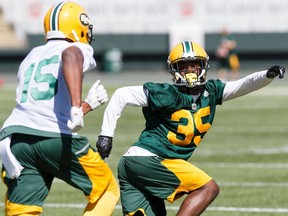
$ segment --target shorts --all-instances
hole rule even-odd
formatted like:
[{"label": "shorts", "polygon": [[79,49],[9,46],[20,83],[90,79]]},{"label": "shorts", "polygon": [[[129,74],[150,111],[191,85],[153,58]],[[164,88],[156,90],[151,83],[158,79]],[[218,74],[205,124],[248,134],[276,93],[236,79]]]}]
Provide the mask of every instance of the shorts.
[{"label": "shorts", "polygon": [[172,202],[184,195],[199,188],[209,182],[212,178],[203,171],[186,161],[181,159],[166,159],[156,156],[125,156],[121,158],[118,167],[118,177],[120,186],[123,215],[132,215],[137,211],[142,211],[143,214],[151,216],[156,215],[166,215],[166,211],[164,201],[165,200]]},{"label": "shorts", "polygon": [[7,195],[7,199],[5,208],[7,212],[19,213],[35,211],[42,212],[42,207],[51,187],[54,177],[59,178],[75,188],[80,189],[88,199],[92,203],[97,201],[105,191],[112,177],[112,172],[106,163],[101,158],[99,154],[90,145],[86,137],[81,136],[73,137],[69,136],[55,137],[44,137],[20,134],[13,134],[11,141],[11,150],[17,159],[24,168],[18,178],[14,179],[10,179],[6,174],[5,168],[2,169],[2,176],[4,183],[8,186]]}]

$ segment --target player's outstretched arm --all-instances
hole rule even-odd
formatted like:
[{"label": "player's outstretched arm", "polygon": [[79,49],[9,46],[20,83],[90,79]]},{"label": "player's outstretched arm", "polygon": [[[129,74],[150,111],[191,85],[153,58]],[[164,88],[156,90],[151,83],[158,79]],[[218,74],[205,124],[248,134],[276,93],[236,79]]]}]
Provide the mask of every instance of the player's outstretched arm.
[{"label": "player's outstretched arm", "polygon": [[223,97],[222,102],[226,101],[245,95],[249,93],[260,89],[272,82],[275,77],[279,77],[281,79],[284,77],[285,69],[284,67],[277,65],[273,65],[275,66],[271,66],[268,70],[265,70],[253,73],[241,79],[233,81],[230,81],[225,84],[225,87],[223,93]]}]

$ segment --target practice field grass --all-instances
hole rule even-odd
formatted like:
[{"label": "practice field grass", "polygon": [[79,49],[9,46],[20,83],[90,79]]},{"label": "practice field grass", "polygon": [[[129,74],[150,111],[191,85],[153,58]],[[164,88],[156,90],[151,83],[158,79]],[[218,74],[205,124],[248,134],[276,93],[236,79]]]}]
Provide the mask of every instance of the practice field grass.
[{"label": "practice field grass", "polygon": [[[212,127],[190,159],[190,162],[199,167],[209,174],[219,183],[221,191],[218,197],[203,215],[208,216],[253,216],[273,216],[288,215],[288,161],[287,157],[288,149],[288,89],[286,80],[282,82],[277,80],[271,84],[256,92],[241,98],[226,102],[222,106],[218,106],[218,111]],[[56,178],[44,207],[43,216],[80,216],[86,203],[86,199],[81,192],[67,185]],[[119,121],[114,139],[113,150],[107,161],[116,176],[117,162],[121,156],[136,139],[143,128],[144,123],[140,108],[127,107]],[[94,146],[100,131],[100,126],[105,106],[89,114],[85,119],[85,126],[80,133],[86,135]],[[10,113],[14,105],[15,84],[9,84],[0,88],[0,125]],[[115,88],[128,83],[108,82],[111,76],[107,76],[103,80],[106,84],[110,97]],[[175,215],[183,198],[171,204],[167,202],[167,211],[169,216]],[[5,188],[1,181],[0,186],[0,215],[3,215],[3,207]],[[113,215],[117,216],[121,215],[120,201]],[[130,84],[142,83],[141,79]],[[149,74],[149,80],[153,80],[153,76]],[[89,86],[85,86],[86,93]]]}]

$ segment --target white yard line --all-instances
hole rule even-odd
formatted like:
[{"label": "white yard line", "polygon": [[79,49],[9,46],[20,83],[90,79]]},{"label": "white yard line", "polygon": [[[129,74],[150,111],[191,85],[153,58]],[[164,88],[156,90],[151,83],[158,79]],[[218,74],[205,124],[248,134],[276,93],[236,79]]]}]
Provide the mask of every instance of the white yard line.
[{"label": "white yard line", "polygon": [[[213,211],[232,212],[245,212],[250,213],[255,212],[270,213],[268,212],[275,213],[288,213],[288,209],[286,208],[259,208],[253,207],[249,208],[239,207],[208,207],[206,211]],[[85,208],[86,205],[84,204],[67,204],[51,203],[48,203],[44,204],[44,207],[49,208],[75,208],[77,209],[82,208],[80,209]],[[166,206],[166,209],[170,211],[177,211],[179,208],[179,206]],[[114,208],[117,209],[121,209],[121,207],[122,206],[118,205]],[[0,206],[4,206],[4,203],[0,203]]]},{"label": "white yard line", "polygon": [[220,162],[200,162],[198,163],[193,163],[197,165],[197,166],[202,165],[200,166],[215,167],[224,167],[243,168],[247,168],[256,169],[263,168],[268,169],[266,168],[279,169],[288,169],[288,163],[238,163]]},{"label": "white yard line", "polygon": [[266,187],[264,188],[269,187],[269,188],[276,187],[282,187],[280,188],[288,187],[288,183],[286,182],[254,182],[219,182],[218,184],[222,187]]},{"label": "white yard line", "polygon": [[269,213],[267,212],[274,213],[288,213],[288,209],[286,208],[253,208],[248,208],[230,207],[209,207],[208,206],[207,211],[217,211],[234,212],[246,212],[250,213],[252,212],[256,212]]}]

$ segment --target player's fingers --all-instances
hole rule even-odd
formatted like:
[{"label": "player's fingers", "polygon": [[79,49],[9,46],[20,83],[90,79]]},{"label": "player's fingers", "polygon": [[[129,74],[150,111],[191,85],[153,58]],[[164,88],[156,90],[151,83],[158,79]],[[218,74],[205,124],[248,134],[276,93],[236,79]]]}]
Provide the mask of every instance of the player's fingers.
[{"label": "player's fingers", "polygon": [[97,80],[93,85],[91,88],[92,89],[97,89],[99,87],[100,81],[101,80]]},{"label": "player's fingers", "polygon": [[104,90],[104,86],[102,85],[100,85],[97,87],[97,91],[100,91]]}]

